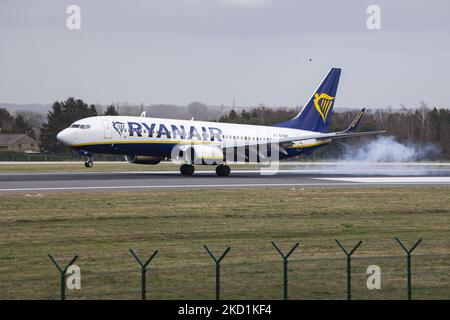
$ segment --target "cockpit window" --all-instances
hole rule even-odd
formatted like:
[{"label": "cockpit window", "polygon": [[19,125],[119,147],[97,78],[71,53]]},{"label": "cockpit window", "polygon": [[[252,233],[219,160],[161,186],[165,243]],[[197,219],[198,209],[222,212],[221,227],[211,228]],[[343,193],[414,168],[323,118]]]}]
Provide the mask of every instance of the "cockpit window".
[{"label": "cockpit window", "polygon": [[69,127],[72,128],[87,129],[91,128],[91,126],[86,124],[85,125],[81,124],[73,124]]}]

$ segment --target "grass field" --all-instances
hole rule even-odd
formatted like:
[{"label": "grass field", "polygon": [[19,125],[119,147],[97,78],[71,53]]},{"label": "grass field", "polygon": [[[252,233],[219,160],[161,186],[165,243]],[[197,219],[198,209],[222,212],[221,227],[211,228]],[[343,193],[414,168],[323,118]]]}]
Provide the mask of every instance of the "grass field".
[{"label": "grass field", "polygon": [[[420,238],[425,239],[414,252],[413,263],[414,299],[450,299],[450,187],[419,187],[414,188],[312,188],[213,190],[167,190],[150,192],[6,194],[0,195],[0,299],[58,299],[58,273],[47,257],[49,252],[62,262],[68,262],[73,255],[78,254],[82,277],[82,289],[68,291],[67,299],[139,299],[140,277],[137,264],[128,252],[129,248],[137,249],[142,256],[147,256],[157,248],[160,252],[149,267],[148,299],[214,299],[214,264],[202,247],[206,243],[217,255],[229,245],[232,249],[222,262],[222,298],[227,299],[282,299],[282,261],[269,242],[275,239],[286,252],[297,240],[301,244],[289,263],[289,290],[291,299],[344,299],[346,295],[345,257],[333,240],[337,238],[350,247],[362,239],[363,243],[353,256],[353,295],[355,299],[404,299],[406,295],[405,255],[392,236],[398,236],[409,244]],[[367,267],[373,264],[380,265],[382,274],[382,290],[366,289]]]}]

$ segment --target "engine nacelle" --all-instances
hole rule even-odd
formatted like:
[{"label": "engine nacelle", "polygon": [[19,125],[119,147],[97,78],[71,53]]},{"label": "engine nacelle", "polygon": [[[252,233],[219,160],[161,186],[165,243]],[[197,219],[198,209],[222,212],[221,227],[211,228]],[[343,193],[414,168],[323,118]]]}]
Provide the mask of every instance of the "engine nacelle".
[{"label": "engine nacelle", "polygon": [[298,142],[294,142],[294,144],[289,147],[293,148],[297,148],[298,149],[307,147],[316,146],[320,145],[327,144],[331,143],[331,139],[318,140],[316,139],[309,139],[307,140],[303,140]]},{"label": "engine nacelle", "polygon": [[224,155],[221,146],[207,145],[178,145],[173,148],[171,157],[174,162],[182,163],[197,164],[215,165],[223,163]]},{"label": "engine nacelle", "polygon": [[150,156],[128,155],[125,155],[125,158],[127,162],[135,164],[140,164],[155,165],[159,163],[164,158],[160,157]]}]

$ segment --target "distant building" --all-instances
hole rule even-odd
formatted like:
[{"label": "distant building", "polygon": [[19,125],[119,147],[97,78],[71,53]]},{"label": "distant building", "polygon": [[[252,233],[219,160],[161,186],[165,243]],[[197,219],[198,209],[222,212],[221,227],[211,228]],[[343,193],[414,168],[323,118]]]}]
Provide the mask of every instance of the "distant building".
[{"label": "distant building", "polygon": [[0,151],[8,151],[31,152],[38,152],[39,150],[38,142],[34,139],[25,134],[0,134]]}]

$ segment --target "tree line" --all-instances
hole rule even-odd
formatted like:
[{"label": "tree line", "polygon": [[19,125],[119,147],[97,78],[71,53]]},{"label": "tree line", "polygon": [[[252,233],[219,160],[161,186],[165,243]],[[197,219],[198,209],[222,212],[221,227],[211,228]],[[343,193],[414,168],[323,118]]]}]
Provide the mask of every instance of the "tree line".
[{"label": "tree line", "polygon": [[[395,137],[399,142],[426,144],[430,143],[438,146],[440,151],[437,158],[450,160],[450,109],[429,108],[423,103],[421,107],[414,109],[408,109],[404,108],[396,110],[391,109],[367,110],[360,126],[360,131],[385,130],[390,135]],[[49,153],[67,153],[71,150],[56,140],[57,133],[67,127],[75,121],[83,118],[100,115],[95,105],[89,105],[82,100],[71,97],[63,101],[56,101],[47,115],[46,121],[38,128],[34,127],[32,119],[28,119],[20,114],[13,116],[5,109],[0,109],[0,127],[3,133],[24,133],[38,139],[41,151]],[[233,109],[218,119],[210,119],[214,121],[243,124],[264,125],[271,125],[294,117],[299,110],[284,108],[256,107],[248,110],[237,111]],[[332,123],[330,127],[331,132],[345,129],[354,118],[358,110],[339,111],[333,111]],[[318,152],[318,156],[328,154],[334,157],[338,155],[343,149],[341,140],[325,148],[323,153]],[[114,105],[109,105],[102,114],[107,115],[119,115],[118,111]],[[362,139],[348,139],[345,143],[355,144],[361,143]]]},{"label": "tree line", "polygon": [[[430,108],[423,104],[420,108],[414,109],[408,109],[404,108],[397,110],[389,109],[371,110],[367,110],[360,125],[359,131],[387,131],[387,134],[395,137],[398,141],[403,143],[432,144],[437,146],[439,150],[439,155],[433,154],[433,159],[441,159],[450,160],[450,110],[442,108]],[[218,121],[245,124],[270,125],[292,118],[297,114],[299,110],[279,109],[274,109],[263,107],[259,107],[249,111],[243,110],[239,113],[233,110],[219,119]],[[338,131],[343,130],[349,125],[356,115],[359,110],[352,110],[354,111],[333,112],[332,122],[330,126],[330,131]],[[337,156],[343,149],[341,141],[337,141],[324,150],[331,151],[331,156]],[[367,138],[360,138],[358,139],[349,139],[344,142],[350,144],[356,144]]]},{"label": "tree line", "polygon": [[[40,126],[36,124],[41,121],[35,121],[41,114],[30,112],[24,112],[13,115],[5,108],[0,108],[0,133],[7,133],[25,134],[38,140],[41,151],[54,154],[63,153],[69,153],[70,149],[58,142],[56,138],[57,133],[66,128],[71,124],[76,121],[83,118],[99,115],[95,105],[89,105],[82,100],[71,97],[63,101],[57,101],[52,105],[51,109],[47,115],[46,120]],[[103,114],[106,115],[119,115],[114,105],[109,105]]]},{"label": "tree line", "polygon": [[[64,153],[69,151],[68,147],[65,146],[57,141],[56,136],[58,132],[68,127],[74,122],[80,119],[99,115],[95,106],[96,105],[89,105],[82,100],[71,97],[64,101],[58,101],[53,104],[52,107],[47,116],[47,121],[40,128],[41,133],[39,139],[40,151],[52,153]],[[118,113],[113,105],[109,105],[103,115],[118,115]]]},{"label": "tree line", "polygon": [[32,124],[31,120],[27,119],[21,113],[15,116],[11,115],[8,110],[4,108],[0,108],[0,127],[1,129],[0,133],[7,133],[26,134],[33,138],[36,138],[36,134],[33,128],[33,124]]}]

